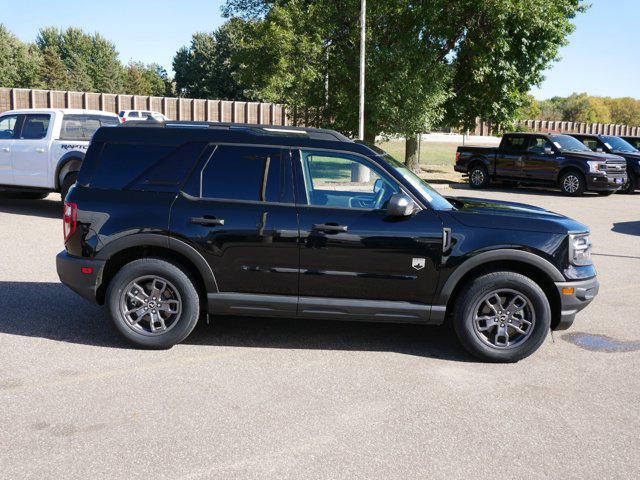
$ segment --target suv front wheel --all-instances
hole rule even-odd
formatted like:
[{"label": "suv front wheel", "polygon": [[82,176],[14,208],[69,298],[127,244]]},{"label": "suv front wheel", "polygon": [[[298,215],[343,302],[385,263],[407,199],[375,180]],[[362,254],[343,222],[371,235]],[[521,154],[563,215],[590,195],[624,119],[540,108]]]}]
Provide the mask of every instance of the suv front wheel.
[{"label": "suv front wheel", "polygon": [[147,348],[168,348],[184,340],[195,327],[199,317],[200,307],[198,292],[186,273],[178,266],[157,258],[143,258],[127,264],[114,276],[107,289],[106,300],[110,315],[116,328],[127,340],[136,345]]},{"label": "suv front wheel", "polygon": [[548,299],[540,286],[527,277],[517,273],[508,271],[490,273],[477,277],[466,284],[454,307],[453,324],[458,337],[463,346],[472,354],[481,360],[497,362],[514,362],[529,356],[538,349],[545,339],[550,328],[551,310]]}]

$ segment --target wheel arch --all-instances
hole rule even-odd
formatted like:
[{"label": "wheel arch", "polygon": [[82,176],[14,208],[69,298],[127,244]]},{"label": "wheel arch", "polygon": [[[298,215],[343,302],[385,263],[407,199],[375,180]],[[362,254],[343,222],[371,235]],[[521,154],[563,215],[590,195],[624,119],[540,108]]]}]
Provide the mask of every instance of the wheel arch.
[{"label": "wheel arch", "polygon": [[77,151],[72,151],[63,155],[59,160],[56,168],[55,181],[55,189],[59,191],[65,176],[71,172],[79,171],[85,156],[85,152]]},{"label": "wheel arch", "polygon": [[102,274],[101,282],[97,292],[98,303],[103,304],[106,291],[110,282],[119,269],[127,263],[136,259],[154,257],[168,260],[184,268],[195,282],[202,301],[206,307],[207,293],[219,292],[215,276],[209,265],[201,254],[194,248],[182,240],[156,234],[135,234],[124,237],[113,242],[102,248],[95,258],[106,261]]},{"label": "wheel arch", "polygon": [[441,291],[437,305],[446,305],[444,321],[451,313],[457,298],[465,285],[471,280],[483,274],[498,271],[510,271],[522,274],[530,278],[538,284],[546,294],[550,304],[552,313],[551,325],[552,329],[560,322],[561,312],[561,299],[554,282],[561,282],[565,280],[561,272],[551,263],[543,258],[531,253],[517,250],[508,250],[502,249],[476,255],[463,263],[457,269],[447,280]]},{"label": "wheel arch", "polygon": [[577,164],[572,163],[567,165],[566,165],[561,168],[558,173],[556,181],[560,183],[562,176],[570,171],[574,171],[580,174],[586,182],[586,176],[587,174],[582,167],[581,169]]},{"label": "wheel arch", "polygon": [[489,164],[490,164],[489,160],[484,157],[476,155],[470,158],[467,164],[467,172],[469,173],[471,169],[474,165],[479,164],[483,166],[487,169],[487,172],[489,172]]}]

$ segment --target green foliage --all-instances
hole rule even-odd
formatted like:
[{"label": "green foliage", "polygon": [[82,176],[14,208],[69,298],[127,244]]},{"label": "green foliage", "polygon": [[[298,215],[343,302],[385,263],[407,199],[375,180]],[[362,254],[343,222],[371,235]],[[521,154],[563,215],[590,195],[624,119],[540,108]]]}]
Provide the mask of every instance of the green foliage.
[{"label": "green foliage", "polygon": [[37,88],[41,86],[41,82],[39,76],[40,65],[42,60],[39,51],[34,45],[21,42],[18,38],[8,31],[4,25],[0,24],[0,86],[6,87],[29,88]]},{"label": "green foliage", "polygon": [[640,125],[640,100],[628,97],[618,98],[589,96],[585,93],[574,93],[567,97],[555,97],[538,102],[540,109],[539,116],[531,112],[521,115],[521,119],[558,120],[591,123],[610,123],[636,126]]},{"label": "green foliage", "polygon": [[239,43],[239,35],[244,22],[240,19],[233,19],[211,33],[195,33],[192,37],[191,44],[178,50],[173,61],[173,67],[175,74],[176,91],[181,95],[198,98],[241,100],[245,98],[243,90],[239,86],[235,78],[237,65],[232,58]]},{"label": "green foliage", "polygon": [[145,65],[141,62],[130,62],[125,70],[124,77],[124,89],[128,94],[141,95],[164,96],[171,93],[171,85],[166,72],[163,68],[156,64]]},{"label": "green foliage", "polygon": [[[436,0],[416,3],[409,0],[388,0],[383,2],[369,2],[367,16],[366,130],[369,138],[378,133],[398,133],[408,136],[423,131],[436,124],[472,126],[478,115],[499,125],[511,122],[526,102],[526,92],[542,80],[542,72],[556,57],[559,48],[573,28],[570,20],[584,8],[580,0]],[[224,11],[229,17],[243,19],[240,44],[232,57],[238,66],[235,77],[248,97],[311,109],[318,124],[334,127],[353,134],[357,131],[358,79],[359,0],[228,0]],[[325,92],[325,82],[328,78],[329,89]]]}]

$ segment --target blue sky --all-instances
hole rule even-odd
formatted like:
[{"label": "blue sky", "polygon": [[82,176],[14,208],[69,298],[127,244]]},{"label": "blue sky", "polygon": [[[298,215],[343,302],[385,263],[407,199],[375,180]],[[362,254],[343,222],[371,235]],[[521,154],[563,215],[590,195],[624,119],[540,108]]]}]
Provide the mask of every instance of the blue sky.
[{"label": "blue sky", "polygon": [[[92,32],[98,31],[117,45],[122,61],[136,60],[159,63],[170,71],[173,56],[179,47],[189,43],[192,33],[198,31],[211,31],[222,23],[220,12],[221,0],[111,0],[107,2],[71,0],[0,0],[0,21],[24,41],[33,41],[41,26],[55,26],[63,28],[77,26]],[[640,26],[640,0],[592,0],[592,8],[575,20],[576,30],[570,39],[570,44],[561,50],[561,60],[545,73],[546,79],[541,86],[531,91],[537,98],[546,98],[556,95],[565,96],[573,92],[585,92],[595,95],[640,97],[640,47],[638,33]]]}]

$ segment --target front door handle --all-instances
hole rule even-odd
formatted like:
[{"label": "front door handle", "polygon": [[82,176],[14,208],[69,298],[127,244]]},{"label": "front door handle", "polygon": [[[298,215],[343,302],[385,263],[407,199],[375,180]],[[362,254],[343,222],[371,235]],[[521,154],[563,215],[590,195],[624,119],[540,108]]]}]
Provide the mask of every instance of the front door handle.
[{"label": "front door handle", "polygon": [[5,152],[10,152],[10,148],[8,147],[2,147],[2,151]]},{"label": "front door handle", "polygon": [[190,223],[195,224],[206,226],[221,226],[225,223],[224,219],[220,219],[212,217],[203,217],[190,217]]},{"label": "front door handle", "polygon": [[45,149],[43,148],[36,148],[36,152],[39,153],[45,153]]},{"label": "front door handle", "polygon": [[332,223],[326,223],[322,224],[313,224],[313,230],[317,231],[330,232],[348,232],[348,227],[344,225],[340,225]]}]

